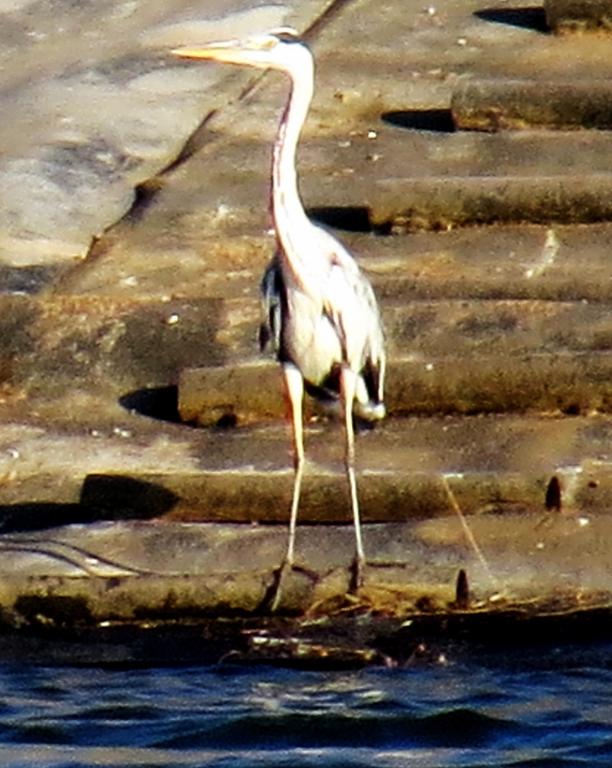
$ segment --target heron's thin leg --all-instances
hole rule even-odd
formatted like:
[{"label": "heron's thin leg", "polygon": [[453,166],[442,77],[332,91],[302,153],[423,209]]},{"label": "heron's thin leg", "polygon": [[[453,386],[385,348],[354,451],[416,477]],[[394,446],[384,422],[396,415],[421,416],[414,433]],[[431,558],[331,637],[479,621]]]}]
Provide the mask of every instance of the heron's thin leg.
[{"label": "heron's thin leg", "polygon": [[287,549],[285,557],[276,574],[275,580],[271,588],[270,610],[274,612],[279,605],[282,593],[282,581],[284,573],[292,567],[294,558],[294,548],[304,460],[302,411],[303,399],[303,379],[299,370],[292,365],[282,365],[285,388],[291,416],[292,426],[294,461],[294,483],[290,517]]},{"label": "heron's thin leg", "polygon": [[353,568],[353,576],[351,582],[351,591],[354,591],[360,587],[362,579],[362,570],[365,563],[365,558],[361,532],[359,505],[354,465],[355,452],[352,408],[354,400],[357,381],[356,373],[347,367],[343,367],[341,375],[341,390],[344,416],[346,440],[345,453],[345,464],[350,493],[355,533],[355,556]]},{"label": "heron's thin leg", "polygon": [[296,529],[304,461],[303,432],[303,418],[302,414],[303,398],[303,379],[299,370],[291,365],[283,365],[284,380],[291,413],[292,424],[294,471],[294,485],[290,517],[288,546],[285,561],[289,565],[293,564]]}]

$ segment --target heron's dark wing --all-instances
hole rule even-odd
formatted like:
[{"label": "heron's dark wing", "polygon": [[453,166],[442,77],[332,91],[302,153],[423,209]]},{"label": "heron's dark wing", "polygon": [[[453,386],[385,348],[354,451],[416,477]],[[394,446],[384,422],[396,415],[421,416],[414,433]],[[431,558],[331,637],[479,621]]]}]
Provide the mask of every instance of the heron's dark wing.
[{"label": "heron's dark wing", "polygon": [[282,308],[284,300],[284,283],[278,255],[275,255],[267,266],[261,281],[261,293],[263,313],[263,320],[260,326],[259,339],[261,352],[265,351],[271,342],[274,352],[279,353],[281,346]]}]

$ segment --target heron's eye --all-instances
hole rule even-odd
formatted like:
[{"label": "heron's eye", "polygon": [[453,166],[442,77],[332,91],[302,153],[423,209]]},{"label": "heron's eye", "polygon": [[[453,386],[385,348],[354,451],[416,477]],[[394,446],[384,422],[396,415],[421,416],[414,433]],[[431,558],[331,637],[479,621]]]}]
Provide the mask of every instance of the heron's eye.
[{"label": "heron's eye", "polygon": [[298,31],[294,27],[286,26],[281,26],[273,29],[269,31],[269,34],[277,37],[298,38]]},{"label": "heron's eye", "polygon": [[267,51],[273,49],[278,42],[276,38],[266,34],[252,38],[248,42],[247,47],[252,50],[259,51]]}]

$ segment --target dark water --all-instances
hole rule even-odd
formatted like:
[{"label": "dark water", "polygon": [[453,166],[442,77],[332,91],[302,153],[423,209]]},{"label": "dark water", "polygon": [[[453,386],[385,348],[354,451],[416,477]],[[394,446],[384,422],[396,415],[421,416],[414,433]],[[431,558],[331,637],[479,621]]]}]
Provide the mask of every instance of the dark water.
[{"label": "dark water", "polygon": [[266,766],[334,768],[341,766],[437,766],[528,766],[532,768],[612,765],[612,646],[577,656],[545,648],[524,664],[523,658],[435,662],[403,669],[374,669],[346,672],[308,672],[259,667],[215,667],[120,670],[0,666],[0,765],[13,768],[86,766],[145,767],[221,766],[225,767]]}]

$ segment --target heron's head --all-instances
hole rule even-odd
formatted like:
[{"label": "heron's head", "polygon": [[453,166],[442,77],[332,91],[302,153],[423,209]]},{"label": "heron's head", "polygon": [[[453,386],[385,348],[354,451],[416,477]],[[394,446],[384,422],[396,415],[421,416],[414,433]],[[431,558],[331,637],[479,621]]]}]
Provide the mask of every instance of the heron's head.
[{"label": "heron's head", "polygon": [[290,28],[281,28],[239,40],[230,40],[210,43],[200,47],[186,47],[173,50],[173,54],[182,58],[208,60],[248,66],[263,69],[274,69],[285,71],[306,65],[311,57],[309,50],[299,38],[296,31]]}]

